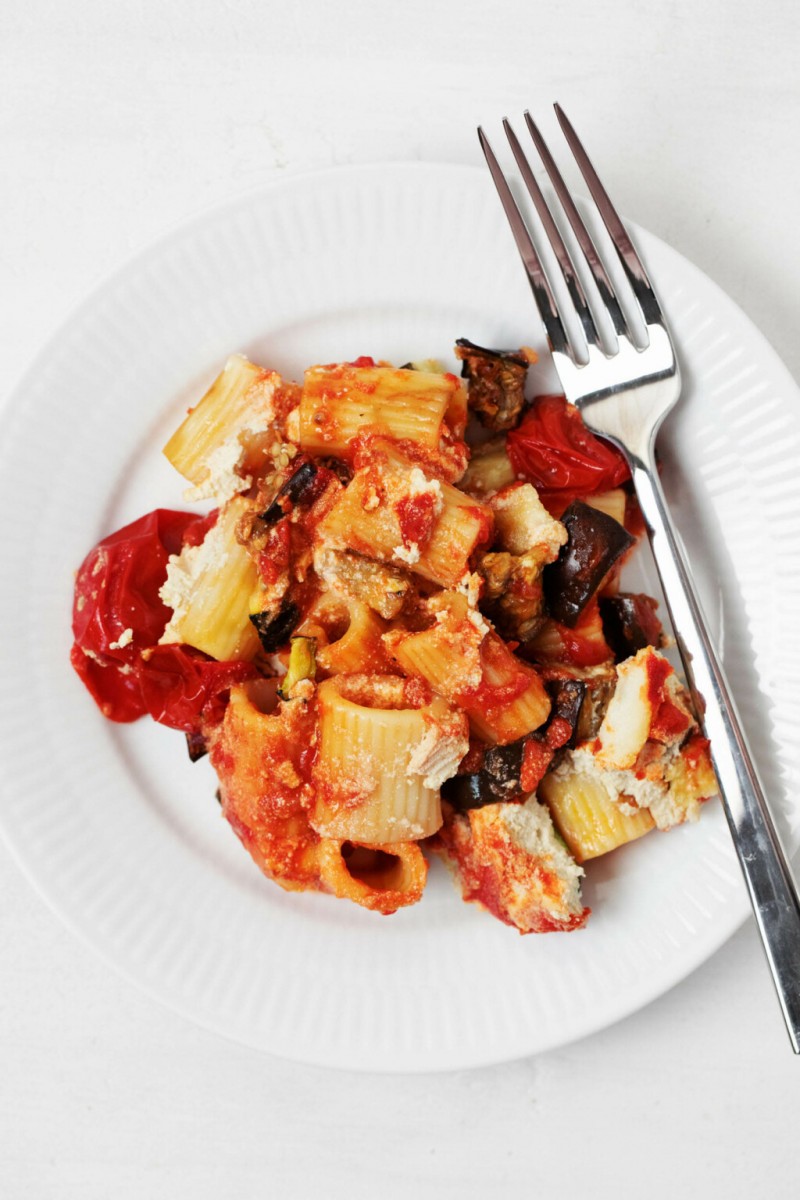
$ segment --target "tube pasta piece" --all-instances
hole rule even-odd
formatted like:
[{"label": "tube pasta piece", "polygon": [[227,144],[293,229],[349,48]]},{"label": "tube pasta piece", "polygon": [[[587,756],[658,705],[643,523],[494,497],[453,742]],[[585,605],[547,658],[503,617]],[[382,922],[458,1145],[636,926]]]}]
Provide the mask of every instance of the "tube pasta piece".
[{"label": "tube pasta piece", "polygon": [[354,553],[403,567],[424,578],[446,587],[454,586],[468,570],[470,556],[478,546],[487,541],[492,528],[491,511],[449,484],[430,477],[416,464],[399,453],[388,442],[378,441],[370,463],[359,469],[332,508],[316,528],[316,545]]},{"label": "tube pasta piece", "polygon": [[391,671],[392,664],[382,640],[388,626],[368,605],[349,596],[329,593],[323,593],[311,608],[301,628],[301,633],[318,638],[318,647],[316,661],[321,673],[325,675],[360,673],[366,672],[378,674]]},{"label": "tube pasta piece", "polygon": [[[318,366],[306,371],[299,413],[299,438],[302,448],[312,454],[333,455],[348,460],[352,458],[354,438],[366,428],[400,439],[407,439],[434,450],[438,448],[446,416],[466,411],[466,400],[461,383],[454,375],[378,366],[371,367],[338,364],[331,366]],[[463,433],[463,418],[459,422]]]},{"label": "tube pasta piece", "polygon": [[319,686],[320,738],[317,765],[317,800],[312,823],[320,836],[353,840],[368,844],[389,844],[428,837],[442,825],[439,789],[442,780],[455,772],[468,747],[467,724],[464,715],[453,711],[441,698],[415,708],[407,707],[408,686],[398,677],[356,675],[331,678]]},{"label": "tube pasta piece", "polygon": [[281,441],[271,427],[276,418],[275,396],[283,381],[278,374],[256,366],[241,355],[234,355],[198,404],[194,407],[164,447],[164,455],[180,473],[195,486],[186,497],[195,500],[214,497],[221,503],[249,486],[251,479],[246,472],[253,443],[269,434],[270,442]]},{"label": "tube pasta piece", "polygon": [[278,705],[273,692],[267,707],[277,704],[273,711],[261,712],[264,689],[252,684],[232,688],[222,722],[205,732],[210,759],[219,777],[222,812],[260,869],[287,890],[302,890],[321,886],[317,854],[319,839],[309,824],[307,810],[313,795],[307,776],[316,738],[316,720],[312,705],[302,698]]},{"label": "tube pasta piece", "polygon": [[416,903],[420,899],[426,882],[428,866],[417,843],[412,841],[370,846],[355,842],[332,839],[321,839],[316,849],[316,859],[322,886],[337,897],[348,899],[366,908],[388,915],[400,908]]},{"label": "tube pasta piece", "polygon": [[259,649],[258,635],[250,620],[250,612],[259,610],[262,589],[255,564],[236,537],[236,526],[248,507],[245,499],[235,498],[221,511],[217,521],[199,546],[186,548],[169,558],[167,579],[160,591],[161,600],[174,611],[159,642],[188,644],[220,661],[230,659],[251,659]]},{"label": "tube pasta piece", "polygon": [[508,743],[541,726],[550,712],[551,701],[538,673],[514,655],[477,610],[469,608],[466,597],[459,593],[443,592],[427,603],[436,616],[436,625],[419,633],[391,632],[386,639],[392,655],[407,674],[426,680],[433,689],[467,713],[473,733],[490,743]]},{"label": "tube pasta piece", "polygon": [[613,802],[600,777],[569,771],[565,773],[548,773],[540,783],[537,794],[547,804],[557,828],[577,862],[581,863],[609,852],[644,835],[655,827],[655,822],[646,808],[630,814],[624,812]]}]

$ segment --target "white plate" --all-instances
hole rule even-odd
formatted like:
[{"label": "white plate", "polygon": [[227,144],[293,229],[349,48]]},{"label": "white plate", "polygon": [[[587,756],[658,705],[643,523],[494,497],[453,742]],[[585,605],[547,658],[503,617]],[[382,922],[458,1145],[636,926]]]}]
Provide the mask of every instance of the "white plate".
[{"label": "white plate", "polygon": [[[56,911],[119,970],[159,1000],[207,1027],[258,1048],[307,1062],[364,1069],[427,1070],[492,1063],[562,1044],[613,1022],[665,991],[710,955],[742,921],[748,908],[720,808],[709,804],[699,825],[644,839],[589,867],[585,894],[595,913],[582,933],[524,938],[461,900],[436,863],[421,904],[387,919],[324,896],[289,896],[261,877],[220,816],[209,766],[188,764],[181,735],[148,723],[122,728],[104,722],[68,665],[72,571],[98,537],[153,506],[181,507],[181,482],[157,453],[184,408],[235,349],[295,376],[308,364],[369,354],[395,360],[447,356],[457,335],[490,345],[541,344],[538,320],[489,179],[476,169],[400,164],[297,177],[196,220],[140,256],[92,297],[49,344],[13,397],[3,421],[0,484],[6,534],[1,612],[3,786],[2,827],[21,865]],[[796,629],[800,572],[796,535],[800,510],[797,388],[762,336],[714,284],[659,240],[639,230],[636,237],[654,274],[684,355],[686,398],[662,435],[664,475],[770,795],[790,840],[797,842],[800,784],[800,643]]]}]

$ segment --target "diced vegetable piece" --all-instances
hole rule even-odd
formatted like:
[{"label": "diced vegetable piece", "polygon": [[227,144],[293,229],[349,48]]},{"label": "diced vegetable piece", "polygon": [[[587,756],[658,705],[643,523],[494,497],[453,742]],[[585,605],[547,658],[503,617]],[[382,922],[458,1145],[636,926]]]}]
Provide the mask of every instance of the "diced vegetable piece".
[{"label": "diced vegetable piece", "polygon": [[621,661],[648,645],[658,648],[663,644],[663,633],[661,623],[656,615],[657,601],[651,597],[644,594],[620,593],[614,596],[600,598],[600,606],[604,635],[617,660]]},{"label": "diced vegetable piece", "polygon": [[207,749],[206,740],[203,734],[199,731],[191,732],[185,734],[188,756],[192,762],[198,761],[208,753]]},{"label": "diced vegetable piece", "polygon": [[455,354],[462,362],[462,376],[468,380],[468,406],[476,413],[483,424],[493,431],[503,431],[514,428],[524,403],[524,391],[529,359],[522,354],[488,349],[476,345],[466,339],[458,339]]},{"label": "diced vegetable piece", "polygon": [[545,596],[549,610],[555,619],[570,628],[575,626],[584,610],[619,557],[633,545],[635,539],[614,519],[580,501],[574,501],[560,519],[568,531],[568,540],[555,562],[544,568],[543,575]]},{"label": "diced vegetable piece", "polygon": [[496,801],[497,797],[491,794],[484,778],[478,772],[466,775],[456,775],[447,780],[442,784],[441,793],[442,798],[450,803],[456,809],[463,811]]},{"label": "diced vegetable piece", "polygon": [[267,526],[273,526],[285,515],[292,511],[295,505],[306,499],[313,499],[316,491],[314,486],[319,473],[319,467],[309,459],[300,464],[283,484],[272,502],[259,519]]},{"label": "diced vegetable piece", "polygon": [[590,507],[603,512],[617,521],[620,525],[625,525],[625,520],[628,496],[623,488],[615,488],[610,490],[587,496],[585,501]]},{"label": "diced vegetable piece", "polygon": [[506,451],[505,438],[500,437],[473,447],[468,466],[458,482],[459,489],[469,494],[481,499],[500,490],[516,480],[516,474]]},{"label": "diced vegetable piece", "polygon": [[291,637],[289,662],[287,672],[282,681],[278,693],[281,699],[288,700],[295,684],[304,679],[314,679],[316,670],[316,638],[300,635]]},{"label": "diced vegetable piece", "polygon": [[250,619],[258,634],[263,650],[267,653],[273,653],[288,641],[291,634],[300,622],[300,612],[294,602],[285,597],[279,609],[250,614]]}]

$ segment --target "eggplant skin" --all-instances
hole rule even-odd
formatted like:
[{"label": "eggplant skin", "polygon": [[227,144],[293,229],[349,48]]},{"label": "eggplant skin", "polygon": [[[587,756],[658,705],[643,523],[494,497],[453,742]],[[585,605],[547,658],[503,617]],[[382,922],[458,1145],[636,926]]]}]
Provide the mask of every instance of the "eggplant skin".
[{"label": "eggplant skin", "polygon": [[462,377],[468,380],[468,403],[470,408],[487,428],[495,432],[505,432],[517,424],[524,402],[524,394],[528,365],[528,360],[520,354],[489,349],[478,346],[467,339],[457,339],[455,353],[462,363]]},{"label": "eggplant skin", "polygon": [[572,732],[570,739],[564,744],[563,749],[573,749],[576,743],[581,713],[587,692],[587,686],[583,681],[576,679],[555,679],[547,682],[546,687],[552,701],[552,708],[548,721],[548,725],[556,718],[564,720],[570,725]]},{"label": "eggplant skin", "polygon": [[300,620],[300,611],[295,603],[285,598],[279,610],[265,610],[267,611],[250,615],[250,620],[256,629],[263,649],[267,653],[273,653],[287,642]]},{"label": "eggplant skin", "polygon": [[486,750],[481,768],[478,772],[467,775],[457,775],[445,781],[441,790],[442,797],[460,811],[481,807],[487,804],[523,799],[524,794],[521,780],[526,744],[532,740],[548,745],[548,731],[553,721],[557,718],[567,722],[573,732],[568,741],[559,740],[553,753],[553,762],[566,749],[575,745],[578,723],[586,691],[586,684],[576,679],[557,679],[546,685],[553,701],[551,712],[544,726],[509,744],[493,746]]},{"label": "eggplant skin", "polygon": [[600,598],[600,610],[604,636],[617,661],[622,661],[649,645],[659,649],[664,643],[662,626],[657,614],[657,600],[643,593],[619,593],[614,596]]},{"label": "eggplant skin", "polygon": [[570,628],[575,626],[586,606],[595,594],[613,565],[636,541],[622,525],[607,514],[580,501],[574,501],[560,518],[568,533],[568,539],[555,562],[546,566],[542,575],[545,598],[549,612],[555,620]]},{"label": "eggplant skin", "polygon": [[190,761],[195,762],[205,756],[208,752],[206,742],[204,735],[200,732],[195,731],[190,733],[185,734],[187,750]]},{"label": "eggplant skin", "polygon": [[310,460],[303,461],[283,484],[269,507],[259,516],[259,520],[268,527],[273,526],[297,504],[302,500],[304,495],[313,484],[318,474],[318,466]]}]

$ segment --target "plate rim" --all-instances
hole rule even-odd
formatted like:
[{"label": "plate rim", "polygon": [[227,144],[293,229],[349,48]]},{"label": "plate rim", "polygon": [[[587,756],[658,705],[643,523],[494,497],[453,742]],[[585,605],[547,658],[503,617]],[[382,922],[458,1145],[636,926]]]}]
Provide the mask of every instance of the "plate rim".
[{"label": "plate rim", "polygon": [[[371,177],[391,171],[437,174],[449,178],[458,173],[476,180],[484,174],[481,168],[470,165],[398,160],[385,163],[344,164],[334,167],[291,172],[262,185],[238,192],[198,211],[171,226],[127,256],[100,279],[42,341],[32,360],[8,389],[0,413],[0,454],[5,454],[8,440],[13,440],[17,421],[27,414],[26,404],[14,405],[15,398],[22,399],[42,363],[51,357],[93,310],[138,264],[157,259],[164,249],[180,239],[189,239],[198,229],[278,193],[312,182],[337,177]],[[534,1050],[517,1049],[503,1056],[491,1051],[482,1058],[472,1053],[468,1059],[444,1056],[434,1066],[411,1064],[404,1068],[380,1063],[350,1064],[349,1069],[406,1073],[461,1069],[505,1062],[576,1041],[621,1021],[669,991],[710,958],[742,926],[750,911],[743,887],[732,895],[715,937],[694,947],[695,953],[684,953],[679,970],[666,987],[660,982],[635,989],[635,995],[610,1018],[603,1013],[595,1022],[584,1022],[581,1033],[569,1033]],[[67,928],[122,976],[158,1004],[229,1040],[281,1057],[280,1050],[259,1046],[202,1018],[198,1013],[182,1006],[175,996],[168,998],[105,948],[63,907],[25,857],[5,819],[0,817],[0,836],[25,878]],[[681,269],[699,276],[724,303],[734,308],[785,379],[787,391],[800,409],[800,388],[772,344],[739,305],[713,279],[668,243],[631,221],[625,222],[634,232],[656,242],[678,261]],[[317,1051],[305,1057],[294,1049],[288,1057],[291,1061],[347,1069],[335,1054],[324,1062]]]}]

